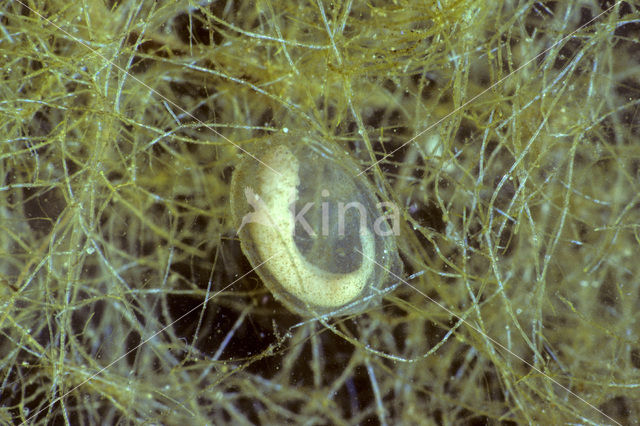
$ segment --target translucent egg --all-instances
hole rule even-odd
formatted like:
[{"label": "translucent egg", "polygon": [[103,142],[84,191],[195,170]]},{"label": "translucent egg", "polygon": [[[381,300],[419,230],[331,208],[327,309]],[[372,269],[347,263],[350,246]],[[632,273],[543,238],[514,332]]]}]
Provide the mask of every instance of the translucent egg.
[{"label": "translucent egg", "polygon": [[334,313],[344,314],[358,312],[371,303],[384,285],[397,279],[402,269],[395,242],[399,227],[399,209],[391,203],[380,203],[371,185],[354,162],[331,143],[290,133],[282,136],[274,136],[256,152],[244,158],[234,171],[231,186],[231,211],[243,251],[258,274],[274,296],[293,312],[306,316]]}]

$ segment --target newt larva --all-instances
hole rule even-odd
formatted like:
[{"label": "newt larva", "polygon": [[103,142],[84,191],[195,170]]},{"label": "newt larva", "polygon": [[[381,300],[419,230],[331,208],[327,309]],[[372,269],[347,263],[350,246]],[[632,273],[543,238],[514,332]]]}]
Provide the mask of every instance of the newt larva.
[{"label": "newt larva", "polygon": [[[253,266],[260,277],[276,298],[292,311],[306,316],[329,313],[373,293],[400,273],[402,269],[395,242],[399,215],[396,207],[390,203],[379,203],[374,190],[364,176],[358,176],[359,169],[353,161],[328,142],[293,134],[275,136],[256,153],[243,159],[234,172],[231,185],[231,209],[243,251]],[[363,303],[354,308],[339,313],[350,313],[361,310],[367,303]],[[394,215],[382,212],[381,205],[386,205]],[[395,222],[390,226],[389,219]]]}]

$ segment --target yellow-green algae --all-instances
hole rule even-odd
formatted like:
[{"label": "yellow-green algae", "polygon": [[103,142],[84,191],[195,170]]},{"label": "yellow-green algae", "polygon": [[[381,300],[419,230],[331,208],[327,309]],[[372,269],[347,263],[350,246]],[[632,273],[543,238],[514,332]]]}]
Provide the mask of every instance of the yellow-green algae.
[{"label": "yellow-green algae", "polygon": [[[11,0],[0,2],[0,419],[7,423],[282,424],[286,422],[313,424],[563,424],[635,424],[640,416],[640,261],[640,78],[640,11],[630,2],[571,0],[561,2],[452,0],[429,1],[230,1],[200,2]],[[408,283],[392,287],[380,302],[353,316],[302,322],[271,297],[241,252],[229,211],[229,178],[243,151],[255,152],[283,128],[314,133],[340,146],[366,173],[379,198],[402,206],[402,228],[398,242]]]}]

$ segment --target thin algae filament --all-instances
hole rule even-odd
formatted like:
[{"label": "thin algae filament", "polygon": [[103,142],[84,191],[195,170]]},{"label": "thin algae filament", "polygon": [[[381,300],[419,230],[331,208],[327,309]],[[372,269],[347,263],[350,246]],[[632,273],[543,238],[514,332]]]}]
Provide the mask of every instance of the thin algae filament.
[{"label": "thin algae filament", "polygon": [[[274,137],[254,155],[260,162],[248,155],[244,158],[234,172],[231,188],[231,208],[243,251],[272,294],[292,311],[304,315],[331,313],[353,302],[372,295],[387,282],[396,280],[402,269],[395,242],[398,216],[397,208],[389,203],[384,203],[392,213],[383,213],[373,189],[364,176],[357,176],[360,171],[351,159],[338,153],[337,147],[302,136],[283,135]],[[361,310],[369,303],[362,302],[339,313],[350,313]]]}]

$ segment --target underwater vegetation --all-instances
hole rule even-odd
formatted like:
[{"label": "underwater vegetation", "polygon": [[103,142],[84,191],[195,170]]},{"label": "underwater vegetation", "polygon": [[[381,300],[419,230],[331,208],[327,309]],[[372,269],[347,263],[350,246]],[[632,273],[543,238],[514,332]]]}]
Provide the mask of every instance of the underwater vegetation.
[{"label": "underwater vegetation", "polygon": [[632,1],[326,0],[294,1],[0,0],[0,424],[462,424],[638,424],[640,405],[640,6]]}]

